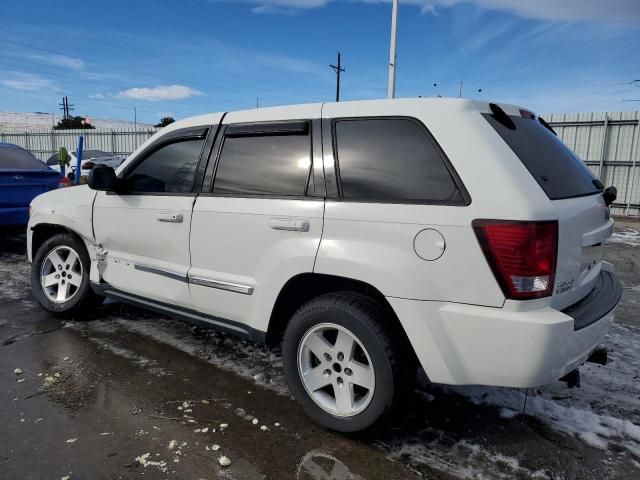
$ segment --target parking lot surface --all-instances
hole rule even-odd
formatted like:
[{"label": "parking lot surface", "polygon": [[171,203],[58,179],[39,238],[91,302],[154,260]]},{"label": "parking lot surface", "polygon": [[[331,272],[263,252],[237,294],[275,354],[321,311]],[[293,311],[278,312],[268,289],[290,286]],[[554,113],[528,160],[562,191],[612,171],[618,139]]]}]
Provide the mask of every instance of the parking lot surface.
[{"label": "parking lot surface", "polygon": [[[216,479],[311,479],[315,480],[451,478],[506,479],[640,479],[640,224],[620,224],[606,248],[606,259],[614,264],[625,289],[615,324],[607,338],[609,364],[582,366],[582,388],[568,389],[560,382],[537,389],[524,390],[476,387],[445,388],[421,383],[407,408],[376,429],[355,435],[334,434],[311,423],[287,390],[278,351],[116,303],[108,303],[89,317],[64,321],[48,316],[32,299],[23,235],[0,238],[0,412],[3,427],[0,436],[0,479],[134,479],[139,478]],[[223,455],[232,462],[226,467],[219,463]]]}]

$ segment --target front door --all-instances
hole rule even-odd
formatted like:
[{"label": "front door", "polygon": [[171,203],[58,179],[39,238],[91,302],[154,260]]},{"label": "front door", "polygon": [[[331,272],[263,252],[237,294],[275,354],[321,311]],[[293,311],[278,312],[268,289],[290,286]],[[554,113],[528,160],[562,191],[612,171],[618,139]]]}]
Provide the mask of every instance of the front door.
[{"label": "front door", "polygon": [[99,268],[103,280],[112,287],[125,293],[143,297],[170,304],[186,307],[190,305],[187,277],[190,262],[189,253],[189,238],[192,209],[195,198],[194,185],[209,128],[200,127],[175,131],[159,138],[127,164],[120,176],[124,187],[120,193],[108,192],[99,192],[94,203],[94,226],[96,241],[99,246]]}]

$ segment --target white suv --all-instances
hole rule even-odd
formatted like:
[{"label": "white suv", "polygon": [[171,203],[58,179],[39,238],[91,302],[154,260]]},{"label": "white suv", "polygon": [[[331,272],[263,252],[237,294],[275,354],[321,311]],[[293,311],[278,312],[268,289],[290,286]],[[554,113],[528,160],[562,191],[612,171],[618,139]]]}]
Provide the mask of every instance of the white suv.
[{"label": "white suv", "polygon": [[87,185],[55,191],[35,198],[28,228],[28,246],[34,294],[46,311],[78,317],[106,296],[222,329],[249,339],[282,345],[285,370],[291,390],[312,419],[335,430],[350,431],[365,429],[381,417],[411,386],[419,364],[433,383],[531,387],[552,382],[577,369],[597,347],[610,326],[622,288],[603,258],[604,243],[614,229],[608,206],[616,194],[602,185],[539,117],[519,107],[466,100],[407,99],[302,105],[204,115],[176,122],[157,133],[116,170],[95,166]]}]

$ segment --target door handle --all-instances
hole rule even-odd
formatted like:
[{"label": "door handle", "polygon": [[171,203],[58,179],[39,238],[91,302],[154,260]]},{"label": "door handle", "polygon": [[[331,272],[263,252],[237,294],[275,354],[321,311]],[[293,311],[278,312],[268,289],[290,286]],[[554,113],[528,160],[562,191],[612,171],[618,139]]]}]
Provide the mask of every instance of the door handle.
[{"label": "door handle", "polygon": [[183,214],[181,213],[159,213],[156,215],[156,219],[161,222],[178,223],[182,223],[183,221]]},{"label": "door handle", "polygon": [[308,220],[295,219],[279,218],[272,218],[269,222],[270,228],[277,230],[306,232],[309,231],[310,225]]}]

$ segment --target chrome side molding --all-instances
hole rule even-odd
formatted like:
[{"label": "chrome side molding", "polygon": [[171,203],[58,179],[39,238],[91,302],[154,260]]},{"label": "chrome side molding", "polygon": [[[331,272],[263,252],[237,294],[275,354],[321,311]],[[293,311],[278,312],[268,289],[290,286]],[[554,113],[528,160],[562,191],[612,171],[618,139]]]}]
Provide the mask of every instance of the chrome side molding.
[{"label": "chrome side molding", "polygon": [[211,279],[194,275],[186,275],[170,270],[142,264],[134,264],[135,270],[151,273],[167,277],[178,281],[191,283],[197,285],[229,291],[246,295],[252,295],[255,287],[246,285]]},{"label": "chrome side molding", "polygon": [[222,281],[209,279],[207,278],[191,275],[189,275],[188,279],[189,283],[224,290],[230,291],[247,295],[251,295],[254,291],[254,287],[245,285]]},{"label": "chrome side molding", "polygon": [[187,278],[186,275],[170,270],[160,268],[146,265],[142,264],[134,264],[134,269],[141,271],[155,274],[163,276],[184,282],[187,282]]}]

